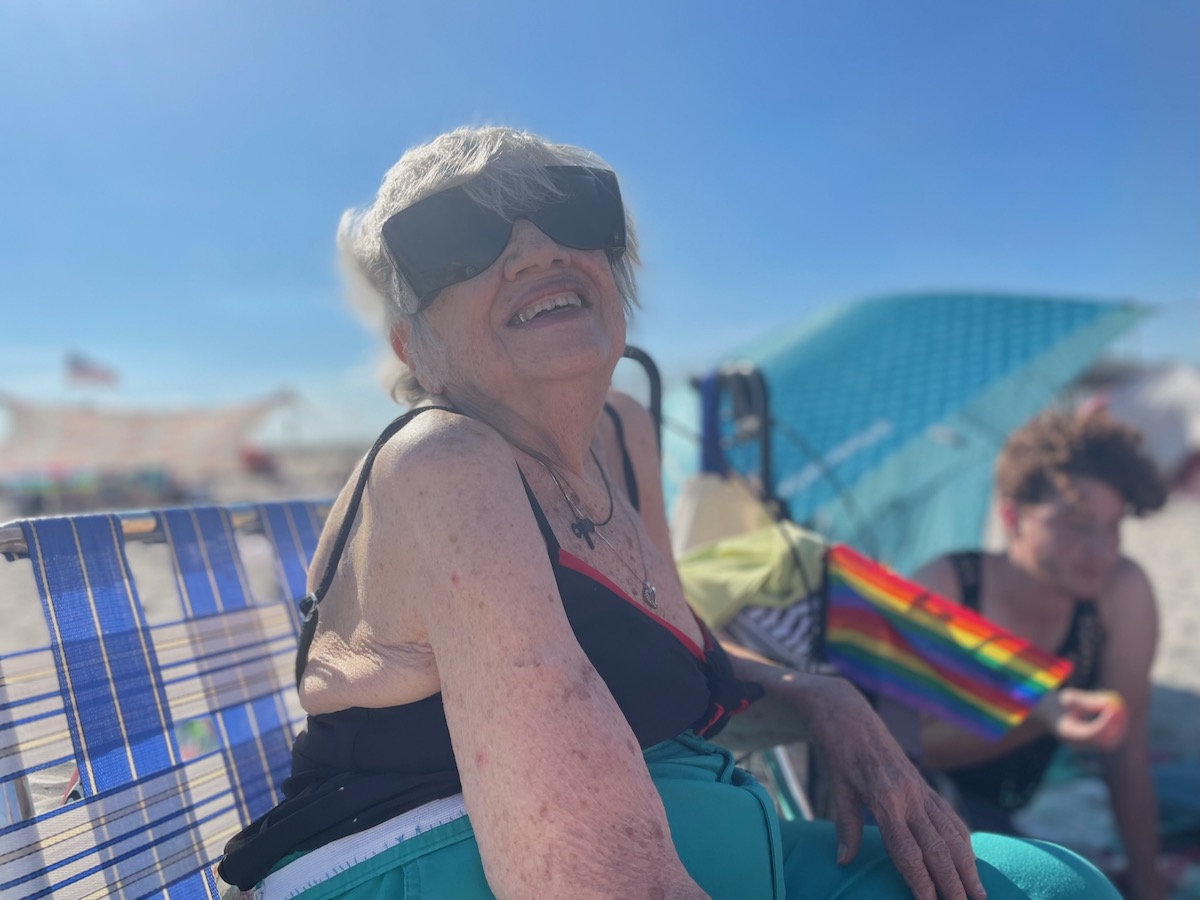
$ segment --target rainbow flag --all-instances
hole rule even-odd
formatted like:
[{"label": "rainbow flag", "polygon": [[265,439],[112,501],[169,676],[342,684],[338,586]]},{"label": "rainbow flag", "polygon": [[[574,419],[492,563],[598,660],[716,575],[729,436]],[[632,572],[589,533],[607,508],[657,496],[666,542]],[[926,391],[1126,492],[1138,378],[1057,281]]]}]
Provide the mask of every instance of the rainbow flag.
[{"label": "rainbow flag", "polygon": [[995,739],[1024,720],[1044,694],[1059,687],[1071,671],[1071,663],[1047,653],[995,625],[974,612],[931,593],[844,545],[832,545],[827,554],[827,612],[824,643],[826,659],[854,683],[946,720],[990,740]]}]

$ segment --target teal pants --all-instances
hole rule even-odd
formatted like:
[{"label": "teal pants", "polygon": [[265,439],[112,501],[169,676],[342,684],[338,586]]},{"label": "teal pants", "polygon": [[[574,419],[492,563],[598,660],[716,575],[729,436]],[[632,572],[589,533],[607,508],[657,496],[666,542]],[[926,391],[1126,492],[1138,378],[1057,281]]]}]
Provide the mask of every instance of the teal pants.
[{"label": "teal pants", "polygon": [[[835,860],[837,842],[832,822],[779,822],[768,794],[749,776],[735,767],[728,751],[688,734],[655,746],[644,752],[648,768],[664,803],[674,843],[690,875],[716,900],[871,900],[910,897],[908,889],[886,855],[877,829],[866,827],[857,857],[849,865],[839,866]],[[420,834],[294,895],[305,899],[386,897],[401,900],[481,899],[494,897],[487,885],[470,821],[463,817]],[[971,839],[989,900],[1014,900],[1018,898],[1092,900],[1120,897],[1103,875],[1076,854],[1048,843],[981,834]]]}]

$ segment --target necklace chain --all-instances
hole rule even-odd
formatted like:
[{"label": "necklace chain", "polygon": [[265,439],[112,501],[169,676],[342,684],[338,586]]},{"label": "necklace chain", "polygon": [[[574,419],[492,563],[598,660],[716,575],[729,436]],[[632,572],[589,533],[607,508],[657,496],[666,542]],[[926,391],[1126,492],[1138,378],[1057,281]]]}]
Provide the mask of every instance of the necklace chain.
[{"label": "necklace chain", "polygon": [[558,476],[550,466],[539,458],[534,457],[547,471],[563,496],[575,517],[570,527],[575,536],[586,541],[590,549],[596,549],[591,534],[598,534],[596,528],[607,525],[611,521],[615,507],[614,498],[610,482],[593,449],[591,455],[599,470],[606,490],[608,501],[608,512],[602,521],[596,522],[586,515],[565,489]]},{"label": "necklace chain", "polygon": [[623,556],[601,531],[596,530],[595,534],[612,550],[622,564],[636,577],[641,577],[641,599],[651,610],[658,610],[656,587],[648,580],[648,570],[646,566],[643,546],[635,523],[634,527],[635,541],[637,545],[642,568],[641,576],[637,571]]},{"label": "necklace chain", "polygon": [[608,495],[609,506],[607,514],[601,522],[595,522],[585,514],[570,496],[553,468],[539,458],[534,456],[536,461],[546,469],[576,518],[571,524],[572,534],[585,541],[591,550],[596,549],[591,535],[600,539],[635,578],[639,578],[641,582],[641,601],[652,610],[658,610],[656,587],[649,581],[643,546],[637,528],[636,523],[632,523],[642,569],[641,574],[632,566],[599,528],[611,522],[615,507],[613,492],[605,470],[593,450],[591,454],[598,467]]}]

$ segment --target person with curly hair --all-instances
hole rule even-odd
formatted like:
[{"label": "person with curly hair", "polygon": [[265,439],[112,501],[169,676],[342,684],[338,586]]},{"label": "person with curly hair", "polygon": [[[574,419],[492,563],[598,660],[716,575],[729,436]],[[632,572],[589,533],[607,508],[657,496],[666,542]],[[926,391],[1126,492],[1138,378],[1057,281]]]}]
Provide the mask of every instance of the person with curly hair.
[{"label": "person with curly hair", "polygon": [[959,795],[961,813],[972,829],[1017,834],[1011,815],[1031,800],[1059,744],[1100,752],[1118,831],[1127,851],[1132,897],[1160,898],[1163,890],[1155,869],[1158,849],[1154,798],[1149,774],[1146,718],[1150,689],[1149,676],[1157,639],[1158,615],[1152,586],[1139,564],[1121,554],[1121,521],[1129,514],[1141,516],[1163,506],[1166,490],[1152,460],[1142,451],[1140,434],[1099,410],[1086,415],[1057,411],[1040,414],[1011,435],[999,455],[995,480],[1007,545],[1001,553],[958,552],[935,559],[918,571],[915,580],[941,595],[965,605],[1044,650],[1072,660],[1074,668],[1064,687],[1042,704],[1028,720],[996,742],[986,742],[943,722],[927,721],[921,731],[925,765],[945,772]]}]

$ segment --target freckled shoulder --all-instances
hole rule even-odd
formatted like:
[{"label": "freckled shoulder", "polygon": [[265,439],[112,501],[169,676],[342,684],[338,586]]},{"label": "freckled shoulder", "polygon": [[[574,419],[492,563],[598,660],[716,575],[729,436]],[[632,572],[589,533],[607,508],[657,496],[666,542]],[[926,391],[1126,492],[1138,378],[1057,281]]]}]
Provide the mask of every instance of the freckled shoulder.
[{"label": "freckled shoulder", "polygon": [[440,410],[432,410],[416,417],[382,449],[376,461],[372,478],[386,484],[393,475],[408,479],[415,475],[434,474],[439,468],[484,463],[499,457],[512,460],[512,451],[508,444],[493,428],[470,417]]},{"label": "freckled shoulder", "polygon": [[400,545],[413,550],[405,554],[412,566],[435,565],[462,540],[481,541],[488,533],[469,535],[476,522],[490,521],[495,528],[494,518],[530,517],[512,448],[494,429],[469,417],[435,410],[417,417],[380,452],[368,485],[364,506],[368,507],[372,547],[378,548],[378,563],[386,566]]}]

